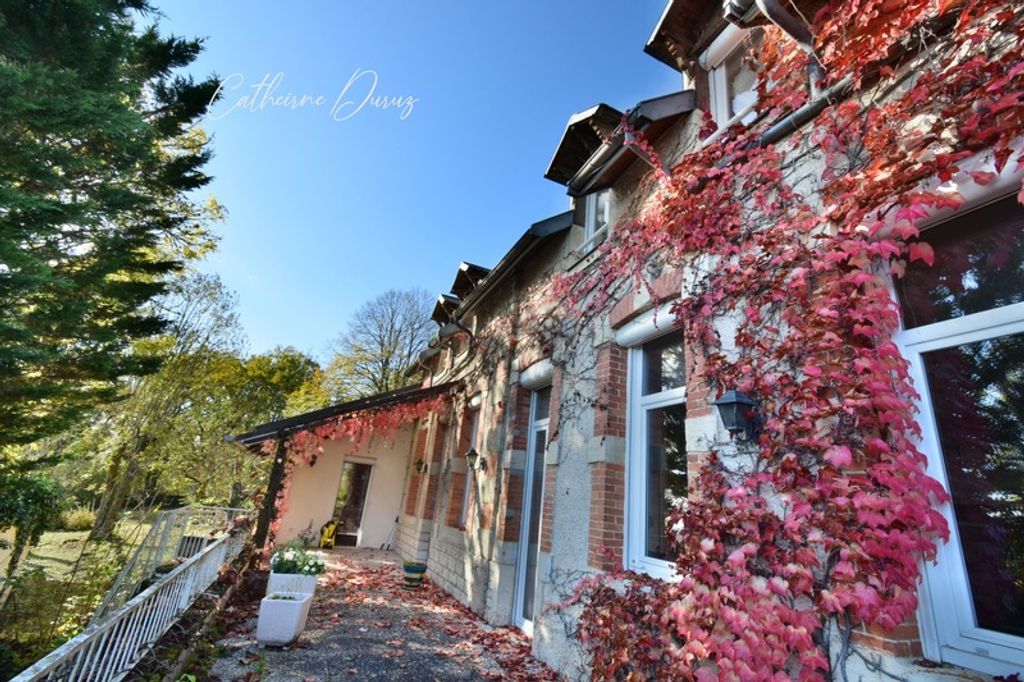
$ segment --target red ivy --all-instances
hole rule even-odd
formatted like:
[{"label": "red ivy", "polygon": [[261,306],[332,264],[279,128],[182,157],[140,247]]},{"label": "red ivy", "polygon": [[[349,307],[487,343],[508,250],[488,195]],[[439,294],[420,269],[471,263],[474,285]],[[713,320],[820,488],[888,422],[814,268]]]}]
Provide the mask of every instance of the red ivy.
[{"label": "red ivy", "polygon": [[[312,428],[298,432],[290,437],[286,445],[287,457],[282,485],[275,502],[274,520],[270,526],[271,536],[275,535],[288,508],[287,504],[290,487],[296,466],[303,465],[312,466],[323,453],[325,442],[343,439],[349,440],[352,444],[351,454],[355,454],[374,439],[387,440],[405,425],[445,409],[451,400],[448,396],[444,395],[415,402],[378,409],[363,410],[343,415]],[[263,445],[263,453],[272,455],[277,443],[269,441]]]},{"label": "red ivy", "polygon": [[[776,147],[758,144],[767,124],[808,101],[801,74],[807,58],[775,30],[769,30],[763,53],[762,120],[687,154],[659,183],[651,205],[638,218],[617,228],[592,270],[563,278],[557,291],[585,318],[607,308],[613,284],[627,277],[643,288],[659,266],[690,266],[702,272],[673,309],[692,349],[702,355],[707,380],[719,390],[730,386],[757,397],[766,420],[753,467],[741,472],[727,466],[727,457],[711,456],[700,477],[698,496],[668,519],[679,582],[664,582],[626,571],[584,580],[572,601],[584,605],[579,636],[590,654],[595,679],[812,680],[827,678],[844,662],[830,646],[830,629],[860,622],[891,629],[914,614],[920,562],[934,560],[937,543],[949,537],[946,523],[935,507],[949,496],[925,471],[908,365],[892,340],[901,311],[890,295],[889,277],[900,277],[909,259],[932,263],[932,249],[918,238],[917,221],[938,209],[958,207],[964,199],[955,191],[935,190],[933,179],[988,185],[1005,168],[1024,129],[1023,7],[1007,0],[914,0],[834,0],[815,19],[818,52],[832,83],[851,76],[855,94],[823,111],[812,125]],[[814,180],[791,181],[797,154],[809,153]],[[958,163],[978,154],[991,154],[991,170],[962,172]],[[721,339],[725,319],[736,320],[735,338]]]}]

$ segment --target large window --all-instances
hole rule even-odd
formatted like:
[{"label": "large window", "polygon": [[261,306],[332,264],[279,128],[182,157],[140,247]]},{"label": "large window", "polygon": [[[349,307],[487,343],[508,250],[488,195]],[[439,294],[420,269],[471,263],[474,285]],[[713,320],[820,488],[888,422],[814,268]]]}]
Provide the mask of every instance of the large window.
[{"label": "large window", "polygon": [[628,415],[629,442],[628,465],[627,559],[630,567],[668,578],[672,573],[666,538],[666,521],[674,506],[687,496],[687,461],[685,432],[686,412],[686,380],[682,332],[676,331],[631,349],[629,362]]},{"label": "large window", "polygon": [[1024,210],[1012,196],[926,231],[923,236],[935,249],[934,267],[913,264],[896,286],[904,317],[904,329],[897,338],[911,364],[922,400],[922,448],[929,460],[929,472],[946,486],[953,501],[942,509],[951,527],[951,542],[941,547],[937,566],[926,566],[925,618],[921,624],[929,656],[989,673],[1007,673],[1024,667],[1024,301]]}]

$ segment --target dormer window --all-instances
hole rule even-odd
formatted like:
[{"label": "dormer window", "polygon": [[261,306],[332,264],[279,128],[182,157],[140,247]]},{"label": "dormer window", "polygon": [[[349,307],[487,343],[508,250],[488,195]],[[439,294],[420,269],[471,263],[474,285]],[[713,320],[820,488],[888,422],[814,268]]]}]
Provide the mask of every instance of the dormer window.
[{"label": "dormer window", "polygon": [[713,117],[720,129],[737,123],[750,124],[756,117],[755,109],[757,94],[756,65],[753,61],[751,51],[759,46],[763,39],[763,31],[759,28],[747,30],[730,25],[712,44],[701,58],[701,64],[708,72],[711,108]]},{"label": "dormer window", "polygon": [[586,241],[596,240],[606,233],[610,222],[611,200],[611,189],[606,189],[586,195],[585,204],[585,217],[584,224]]}]

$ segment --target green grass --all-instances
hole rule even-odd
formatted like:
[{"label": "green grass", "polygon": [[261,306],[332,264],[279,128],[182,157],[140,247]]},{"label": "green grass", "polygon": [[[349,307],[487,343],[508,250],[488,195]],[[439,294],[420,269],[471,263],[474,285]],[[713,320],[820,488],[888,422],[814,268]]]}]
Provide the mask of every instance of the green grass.
[{"label": "green grass", "polygon": [[[38,544],[32,547],[18,571],[40,567],[50,578],[61,580],[69,578],[86,544],[89,531],[50,531],[43,534]],[[149,525],[128,519],[120,521],[115,529],[115,534],[132,548],[138,544],[149,530]]]}]

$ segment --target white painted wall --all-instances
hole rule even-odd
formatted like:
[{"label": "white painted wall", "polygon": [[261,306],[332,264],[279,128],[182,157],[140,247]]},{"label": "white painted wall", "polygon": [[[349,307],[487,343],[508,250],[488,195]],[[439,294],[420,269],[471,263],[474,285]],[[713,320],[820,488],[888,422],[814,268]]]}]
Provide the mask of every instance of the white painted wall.
[{"label": "white painted wall", "polygon": [[409,424],[387,441],[374,440],[353,456],[350,441],[332,441],[325,444],[324,453],[313,466],[299,465],[294,472],[287,501],[287,508],[282,518],[276,541],[279,545],[293,539],[309,527],[318,538],[320,528],[332,515],[340,481],[344,461],[362,462],[373,466],[357,543],[358,547],[379,547],[383,544],[395,545],[393,530],[396,517],[400,514],[404,481],[412,443],[413,427]]}]

